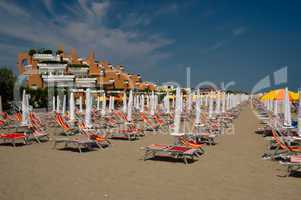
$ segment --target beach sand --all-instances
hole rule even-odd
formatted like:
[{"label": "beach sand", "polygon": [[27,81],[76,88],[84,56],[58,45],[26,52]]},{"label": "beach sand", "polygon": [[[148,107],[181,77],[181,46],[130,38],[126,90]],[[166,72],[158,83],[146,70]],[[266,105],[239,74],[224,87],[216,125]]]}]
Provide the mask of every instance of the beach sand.
[{"label": "beach sand", "polygon": [[301,193],[301,179],[292,177],[280,177],[286,173],[286,168],[275,162],[261,160],[261,156],[267,148],[266,143],[261,136],[254,134],[254,130],[260,126],[250,108],[245,108],[238,119],[234,122],[235,131],[233,135],[226,134],[217,138],[218,145],[205,147],[206,153],[195,162],[185,166],[182,162],[176,162],[152,160],[143,161],[143,147],[153,143],[171,144],[173,141],[172,137],[164,135],[148,135],[137,141],[113,141],[113,147],[81,154],[75,151],[57,150],[52,149],[53,142],[21,146],[14,148],[10,146],[0,146],[0,200],[12,200],[23,199],[34,200],[49,199],[53,200],[70,199],[116,199],[120,200],[147,199],[171,199],[175,200],[194,199],[229,199],[233,200],[250,199],[261,199],[286,200],[300,199]]}]

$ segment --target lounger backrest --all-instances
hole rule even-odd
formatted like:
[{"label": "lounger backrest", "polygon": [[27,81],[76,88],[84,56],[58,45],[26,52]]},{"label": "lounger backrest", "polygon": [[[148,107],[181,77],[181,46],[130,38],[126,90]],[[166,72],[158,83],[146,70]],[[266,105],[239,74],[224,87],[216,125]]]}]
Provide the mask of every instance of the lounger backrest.
[{"label": "lounger backrest", "polygon": [[15,115],[16,120],[18,121],[22,121],[22,114],[20,112],[16,112]]},{"label": "lounger backrest", "polygon": [[276,130],[272,129],[272,135],[275,141],[280,148],[285,149],[289,149],[286,147],[288,146],[284,144],[280,139],[276,132]]},{"label": "lounger backrest", "polygon": [[70,129],[69,125],[65,123],[64,119],[62,117],[58,112],[55,117],[56,120],[59,125],[65,130],[69,130]]},{"label": "lounger backrest", "polygon": [[141,112],[140,115],[144,122],[148,125],[153,128],[154,127],[152,123],[150,121],[146,116],[145,114]]},{"label": "lounger backrest", "polygon": [[155,121],[160,125],[163,125],[164,123],[164,122],[160,117],[159,115],[155,114],[154,117]]},{"label": "lounger backrest", "polygon": [[202,145],[200,144],[196,144],[187,140],[186,138],[182,137],[180,137],[180,140],[183,144],[184,145],[188,147],[199,149],[197,148],[201,148]]}]

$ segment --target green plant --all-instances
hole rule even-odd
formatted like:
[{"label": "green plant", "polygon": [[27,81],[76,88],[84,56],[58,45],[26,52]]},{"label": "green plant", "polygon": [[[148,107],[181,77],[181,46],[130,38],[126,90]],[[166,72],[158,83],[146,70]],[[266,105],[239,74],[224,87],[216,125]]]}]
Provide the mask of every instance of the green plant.
[{"label": "green plant", "polygon": [[10,108],[9,103],[9,102],[13,100],[13,91],[16,78],[11,69],[4,67],[5,68],[0,68],[0,96],[2,97],[2,101],[3,109],[6,110]]},{"label": "green plant", "polygon": [[37,52],[35,49],[30,49],[28,52],[29,55],[32,56]]},{"label": "green plant", "polygon": [[43,108],[47,107],[48,103],[48,89],[46,88],[40,88],[34,89],[27,87],[24,87],[20,88],[20,94],[25,89],[27,94],[31,95],[30,96],[30,102],[29,100],[30,105],[34,107],[35,108]]}]

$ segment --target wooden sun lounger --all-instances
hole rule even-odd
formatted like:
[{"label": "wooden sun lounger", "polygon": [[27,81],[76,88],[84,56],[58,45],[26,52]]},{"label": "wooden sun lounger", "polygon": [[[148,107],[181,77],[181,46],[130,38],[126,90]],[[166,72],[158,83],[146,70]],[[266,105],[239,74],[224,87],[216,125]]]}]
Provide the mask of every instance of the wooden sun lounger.
[{"label": "wooden sun lounger", "polygon": [[97,140],[91,140],[89,137],[85,136],[80,136],[78,137],[63,137],[57,138],[54,140],[54,144],[53,148],[56,149],[57,144],[59,144],[63,143],[65,148],[72,146],[78,149],[79,153],[82,153],[82,149],[85,148],[86,148],[90,149],[95,147],[101,148],[97,142],[95,141]]},{"label": "wooden sun lounger", "polygon": [[187,163],[188,165],[188,160],[194,160],[195,157],[197,157],[203,153],[198,149],[191,148],[183,146],[168,145],[160,144],[153,144],[146,147],[145,146],[145,151],[144,160],[146,160],[157,157],[167,157],[177,159],[182,159],[186,165]]},{"label": "wooden sun lounger", "polygon": [[121,139],[128,140],[130,141],[135,140],[139,138],[139,135],[137,131],[127,128],[125,129],[117,129],[112,131],[110,135],[110,139]]},{"label": "wooden sun lounger", "polygon": [[24,133],[8,133],[6,134],[0,134],[0,140],[2,140],[2,143],[9,143],[13,145],[13,147],[15,147],[17,142],[21,142],[25,144],[27,144],[27,135]]},{"label": "wooden sun lounger", "polygon": [[289,156],[287,161],[280,161],[279,163],[283,165],[286,165],[287,167],[287,176],[291,175],[294,172],[301,170],[301,155],[292,155],[290,156]]}]

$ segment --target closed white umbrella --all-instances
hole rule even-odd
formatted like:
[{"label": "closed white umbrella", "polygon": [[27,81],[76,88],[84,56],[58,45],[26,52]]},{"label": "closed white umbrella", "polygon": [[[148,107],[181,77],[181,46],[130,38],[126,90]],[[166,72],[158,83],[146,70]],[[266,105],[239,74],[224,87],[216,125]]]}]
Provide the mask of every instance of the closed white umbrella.
[{"label": "closed white umbrella", "polygon": [[195,121],[195,125],[197,125],[201,123],[200,118],[201,111],[200,102],[199,90],[197,90],[196,103],[196,109],[195,107],[196,114]]},{"label": "closed white umbrella", "polygon": [[109,113],[111,113],[112,109],[112,96],[110,96],[109,99],[109,107],[108,110],[109,108]]},{"label": "closed white umbrella", "polygon": [[74,121],[75,119],[75,110],[74,112],[75,108],[74,95],[73,91],[72,93],[71,91],[70,98],[69,107],[70,121]]},{"label": "closed white umbrella", "polygon": [[83,111],[82,102],[82,96],[80,96],[79,99],[79,103],[80,113],[84,112]]},{"label": "closed white umbrella", "polygon": [[28,110],[27,99],[26,92],[27,91],[23,90],[22,99],[21,110],[22,108],[22,123],[20,123],[24,126],[27,126],[29,124],[28,117]]},{"label": "closed white umbrella", "polygon": [[187,108],[188,112],[190,112],[192,107],[192,95],[189,91],[188,100],[188,104]]},{"label": "closed white umbrella", "polygon": [[218,114],[220,113],[220,94],[218,91],[216,101],[216,106],[215,113]]},{"label": "closed white umbrella", "polygon": [[52,107],[53,107],[52,111],[55,112],[56,110],[56,100],[55,96],[53,96],[52,103]]},{"label": "closed white umbrella", "polygon": [[204,96],[202,95],[200,95],[200,106],[202,106],[204,102]]},{"label": "closed white umbrella", "polygon": [[30,95],[26,95],[26,102],[27,112],[28,116],[30,111],[31,111],[31,107],[29,103],[30,97]]},{"label": "closed white umbrella", "polygon": [[288,92],[288,88],[285,88],[285,97],[284,102],[285,106],[284,119],[284,126],[289,127],[291,127],[291,110],[289,97]]},{"label": "closed white umbrella", "polygon": [[274,110],[273,111],[275,116],[278,116],[278,101],[276,100],[274,100]]},{"label": "closed white umbrella", "polygon": [[139,110],[140,108],[140,97],[138,94],[136,97],[136,110]]},{"label": "closed white umbrella", "polygon": [[88,128],[91,128],[92,127],[91,114],[92,106],[91,95],[89,87],[86,91],[86,106],[85,119],[85,123]]},{"label": "closed white umbrella", "polygon": [[213,117],[213,98],[210,94],[209,99],[209,106],[208,113],[208,117],[211,118]]},{"label": "closed white umbrella", "polygon": [[137,104],[136,100],[137,100],[135,95],[133,95],[133,108],[136,108],[136,102]]},{"label": "closed white umbrella", "polygon": [[106,98],[105,94],[103,94],[102,105],[101,115],[104,116],[106,113]]},{"label": "closed white umbrella", "polygon": [[150,98],[148,94],[146,97],[146,106],[149,111],[150,109]]},{"label": "closed white umbrella", "polygon": [[127,100],[126,93],[124,93],[123,98],[123,112],[126,113],[127,111]]},{"label": "closed white umbrella", "polygon": [[181,93],[180,96],[179,100],[180,104],[179,102],[180,106],[179,105],[180,109],[181,114],[182,113],[184,108],[183,107],[183,97]]},{"label": "closed white umbrella", "polygon": [[155,112],[157,110],[158,106],[158,95],[155,95],[154,104],[155,104],[154,108],[155,106]]},{"label": "closed white umbrella", "polygon": [[115,109],[115,97],[113,95],[112,100],[112,111],[116,110]]},{"label": "closed white umbrella", "polygon": [[225,93],[223,93],[222,96],[222,113],[225,113],[225,106],[226,102]]},{"label": "closed white umbrella", "polygon": [[180,129],[181,113],[181,91],[179,87],[178,87],[176,91],[176,102],[175,113],[174,126],[174,130],[171,134],[171,135],[176,136],[180,136],[184,134],[185,133],[180,133]]},{"label": "closed white umbrella", "polygon": [[167,94],[165,97],[165,101],[166,113],[170,113],[170,104],[169,97]]},{"label": "closed white umbrella", "polygon": [[57,103],[56,108],[56,112],[59,113],[60,111],[60,99],[58,94],[57,96],[57,98],[56,105]]},{"label": "closed white umbrella", "polygon": [[172,108],[176,109],[175,108],[175,100],[176,99],[172,98]]},{"label": "closed white umbrella", "polygon": [[227,96],[226,109],[227,110],[231,109],[230,108],[230,94],[228,92]]},{"label": "closed white umbrella", "polygon": [[150,109],[150,114],[153,115],[155,114],[155,98],[153,90],[150,98],[150,105],[151,111]]},{"label": "closed white umbrella", "polygon": [[97,97],[97,111],[101,110],[100,109],[100,100],[98,96]]},{"label": "closed white umbrella", "polygon": [[144,112],[144,102],[145,104],[144,99],[144,95],[142,94],[140,98],[140,112]]},{"label": "closed white umbrella", "polygon": [[128,106],[127,119],[128,121],[132,121],[132,111],[133,97],[132,90],[131,90],[129,95]]},{"label": "closed white umbrella", "polygon": [[66,95],[64,95],[63,98],[63,104],[62,111],[62,115],[64,115],[66,111]]}]

